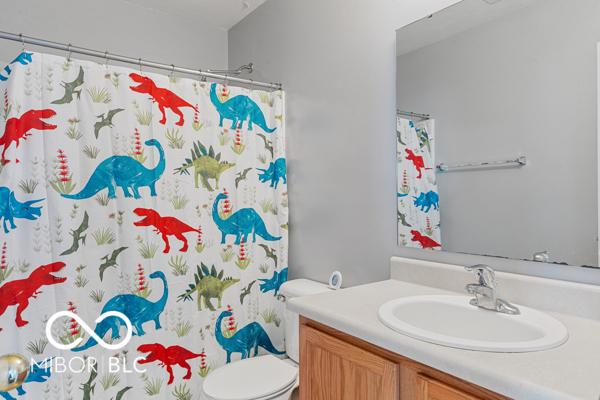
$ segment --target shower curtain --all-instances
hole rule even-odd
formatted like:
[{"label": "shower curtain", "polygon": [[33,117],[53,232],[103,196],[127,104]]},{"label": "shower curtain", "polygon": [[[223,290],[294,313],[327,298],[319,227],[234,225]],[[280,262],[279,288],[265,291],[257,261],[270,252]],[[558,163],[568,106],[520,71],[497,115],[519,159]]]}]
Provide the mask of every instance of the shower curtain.
[{"label": "shower curtain", "polygon": [[400,246],[437,250],[442,250],[440,226],[439,193],[437,188],[435,168],[435,139],[434,130],[435,124],[433,119],[415,122],[405,118],[397,117],[397,197],[398,209],[397,213],[398,225],[398,242]]},{"label": "shower curtain", "polygon": [[[41,369],[17,391],[0,394],[0,399],[137,399],[142,398],[187,400],[201,398],[201,380],[224,363],[256,354],[243,350],[260,337],[261,352],[283,352],[283,307],[276,294],[287,277],[288,212],[286,183],[284,93],[259,91],[38,53],[24,52],[0,73],[1,123],[0,220],[0,354],[17,352],[37,361],[62,357],[67,361],[84,356],[95,361],[84,371]],[[107,343],[118,343],[126,333],[114,316],[96,324],[94,320],[107,311],[119,311],[131,320],[134,337],[124,349],[110,351],[99,345],[79,321],[85,321]],[[55,312],[67,310],[80,318],[60,319],[52,326],[53,338],[65,345],[83,339],[73,350],[59,350],[49,344],[45,332],[46,322]],[[119,359],[125,367],[112,371],[103,361]],[[146,372],[131,372],[135,358],[146,358],[137,368]]]}]

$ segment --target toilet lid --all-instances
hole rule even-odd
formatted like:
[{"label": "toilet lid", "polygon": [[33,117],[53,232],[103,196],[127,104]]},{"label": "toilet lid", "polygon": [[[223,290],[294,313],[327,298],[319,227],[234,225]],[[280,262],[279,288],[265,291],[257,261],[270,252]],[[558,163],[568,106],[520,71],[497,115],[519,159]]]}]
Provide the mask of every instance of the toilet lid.
[{"label": "toilet lid", "polygon": [[271,355],[267,355],[233,362],[215,370],[204,380],[203,387],[205,394],[214,399],[223,400],[249,400],[269,396],[289,387],[297,378],[298,372],[297,368]]}]

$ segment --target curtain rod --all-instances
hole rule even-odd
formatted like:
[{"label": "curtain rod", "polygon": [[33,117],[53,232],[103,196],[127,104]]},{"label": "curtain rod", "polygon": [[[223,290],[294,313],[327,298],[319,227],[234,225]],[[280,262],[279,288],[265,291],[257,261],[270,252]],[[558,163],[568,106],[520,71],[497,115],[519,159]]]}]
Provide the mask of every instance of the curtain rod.
[{"label": "curtain rod", "polygon": [[278,90],[282,89],[282,83],[269,83],[234,77],[208,71],[197,70],[159,63],[138,58],[128,57],[110,53],[107,51],[103,52],[76,46],[36,38],[23,35],[0,31],[0,39],[10,40],[22,43],[23,45],[28,44],[66,51],[72,53],[76,53],[109,60],[149,67],[159,69],[199,76],[205,78],[228,81],[257,86]]},{"label": "curtain rod", "polygon": [[430,119],[431,117],[431,115],[429,114],[419,113],[407,111],[397,110],[397,114],[400,115],[406,116],[419,118],[424,119]]}]

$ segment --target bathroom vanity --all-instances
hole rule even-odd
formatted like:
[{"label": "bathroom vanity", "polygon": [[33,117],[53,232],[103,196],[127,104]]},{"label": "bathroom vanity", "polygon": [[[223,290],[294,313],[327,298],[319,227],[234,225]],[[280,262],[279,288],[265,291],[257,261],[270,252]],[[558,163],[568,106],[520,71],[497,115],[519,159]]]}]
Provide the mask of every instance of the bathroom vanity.
[{"label": "bathroom vanity", "polygon": [[[600,288],[557,279],[597,281],[598,255],[598,77],[600,54],[599,1],[525,0],[463,0],[397,30],[396,67],[397,108],[396,135],[397,211],[397,239],[403,255],[442,262],[392,258],[391,280],[363,285],[328,294],[294,299],[289,308],[303,316],[301,327],[301,399],[507,399],[543,400],[600,399]],[[563,193],[579,193],[582,203],[565,210]],[[526,275],[494,273],[493,269],[518,271]],[[470,272],[479,271],[477,280],[463,267],[476,263]],[[570,151],[565,152],[565,143],[579,143]],[[528,275],[555,277],[547,280]]]},{"label": "bathroom vanity", "polygon": [[[600,358],[597,351],[600,347],[600,287],[500,272],[496,273],[500,297],[509,301],[524,310],[528,308],[536,310],[561,323],[568,331],[568,339],[542,351],[505,352],[501,351],[477,351],[439,345],[395,331],[381,321],[379,310],[391,300],[424,296],[466,296],[465,286],[473,282],[473,275],[461,266],[394,257],[391,264],[391,279],[326,293],[290,299],[287,308],[301,315],[300,344],[300,396],[301,400],[404,399],[524,399],[529,400],[598,399],[600,395]],[[448,312],[441,308],[439,312],[430,311],[432,324],[451,325],[458,332],[464,332],[463,326],[476,332],[481,322],[466,319],[448,323]],[[489,337],[502,337],[495,327]]]},{"label": "bathroom vanity", "polygon": [[302,318],[300,331],[301,363],[300,400],[328,400],[337,399],[352,400],[357,399],[400,400],[495,400],[508,398],[390,351],[306,318]]}]

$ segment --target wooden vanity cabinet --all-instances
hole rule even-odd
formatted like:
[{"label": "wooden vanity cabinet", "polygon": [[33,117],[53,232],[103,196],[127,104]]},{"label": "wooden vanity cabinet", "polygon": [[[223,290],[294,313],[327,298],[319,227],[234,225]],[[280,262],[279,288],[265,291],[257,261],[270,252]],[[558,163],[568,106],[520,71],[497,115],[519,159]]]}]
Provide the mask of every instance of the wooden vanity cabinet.
[{"label": "wooden vanity cabinet", "polygon": [[301,316],[300,325],[300,400],[507,400],[508,398],[416,362]]}]

